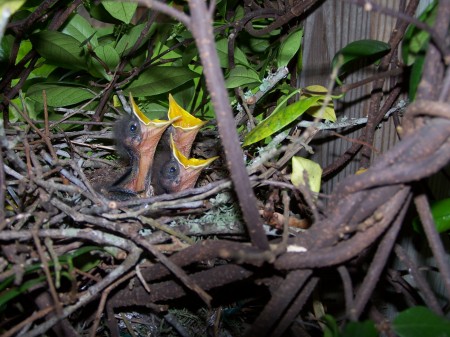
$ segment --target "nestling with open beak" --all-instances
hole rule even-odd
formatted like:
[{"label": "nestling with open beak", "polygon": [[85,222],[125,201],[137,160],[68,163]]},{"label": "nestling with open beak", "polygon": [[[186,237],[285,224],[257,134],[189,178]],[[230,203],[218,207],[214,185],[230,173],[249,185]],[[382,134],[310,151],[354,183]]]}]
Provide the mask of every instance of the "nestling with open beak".
[{"label": "nestling with open beak", "polygon": [[172,134],[170,134],[170,146],[168,146],[166,137],[162,138],[157,151],[153,168],[152,179],[152,184],[155,195],[178,192],[194,187],[202,170],[219,157],[214,157],[207,159],[188,158],[179,150]]},{"label": "nestling with open beak", "polygon": [[138,118],[134,115],[124,117],[115,124],[114,129],[114,137],[116,140],[116,150],[123,156],[129,156],[130,165],[126,172],[108,188],[107,192],[110,198],[122,200],[131,198],[137,195],[136,190],[129,188],[133,180],[137,175],[139,166],[139,157],[140,159],[139,146],[142,141],[142,136],[141,127]]},{"label": "nestling with open beak", "polygon": [[131,116],[126,116],[115,125],[115,136],[117,140],[117,147],[120,152],[125,153],[129,156],[131,166],[125,175],[113,184],[109,191],[117,199],[128,199],[134,196],[149,196],[177,192],[194,186],[203,168],[207,166],[218,157],[203,159],[188,158],[195,138],[200,128],[205,122],[193,116],[178,105],[171,95],[169,95],[169,109],[168,114],[169,120],[151,120],[142,113],[130,93],[130,101],[133,112]]},{"label": "nestling with open beak", "polygon": [[164,133],[158,145],[152,172],[152,185],[155,195],[178,192],[190,188],[194,186],[202,170],[219,157],[204,159],[188,158],[195,138],[200,129],[206,122],[195,117],[181,107],[175,100],[171,94],[169,94],[169,103],[168,118],[175,121],[171,125]]},{"label": "nestling with open beak", "polygon": [[114,130],[118,151],[127,154],[130,160],[130,169],[117,181],[113,185],[109,190],[110,194],[114,194],[113,197],[120,199],[127,199],[144,192],[147,196],[147,191],[151,190],[150,186],[151,180],[151,170],[157,145],[162,135],[166,129],[176,119],[166,120],[152,120],[145,116],[139,108],[130,93],[130,102],[132,109],[132,114],[125,117],[116,123]]}]

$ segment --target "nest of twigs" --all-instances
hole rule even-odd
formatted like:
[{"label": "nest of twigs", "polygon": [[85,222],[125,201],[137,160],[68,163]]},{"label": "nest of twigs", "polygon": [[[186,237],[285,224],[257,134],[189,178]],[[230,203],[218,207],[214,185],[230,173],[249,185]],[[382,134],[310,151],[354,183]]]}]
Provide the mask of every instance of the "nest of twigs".
[{"label": "nest of twigs", "polygon": [[[157,312],[167,311],[167,302],[182,298],[193,301],[192,310],[201,308],[200,304],[234,306],[242,298],[261,306],[265,297],[275,289],[280,299],[277,308],[265,307],[257,320],[262,326],[271,321],[271,316],[289,303],[294,293],[299,292],[296,301],[301,307],[321,277],[312,271],[346,263],[362,253],[382,236],[366,278],[355,299],[355,317],[360,315],[379,277],[379,270],[385,265],[411,200],[411,183],[429,176],[444,166],[450,158],[450,121],[439,112],[445,103],[421,102],[410,107],[405,121],[405,137],[397,146],[383,156],[363,175],[348,177],[330,198],[326,213],[318,207],[308,208],[316,221],[307,232],[291,228],[282,239],[272,236],[273,248],[267,252],[246,244],[246,234],[237,205],[234,201],[231,182],[226,179],[207,182],[208,172],[203,176],[203,186],[176,194],[120,202],[108,200],[99,193],[87,177],[105,171],[114,172],[118,162],[103,159],[107,153],[99,144],[98,134],[103,140],[110,137],[110,124],[99,131],[72,135],[68,132],[47,133],[31,124],[28,132],[9,130],[3,140],[4,175],[7,195],[2,240],[10,242],[2,248],[9,261],[16,261],[18,267],[3,273],[2,279],[12,276],[18,285],[26,280],[37,280],[28,290],[41,310],[29,316],[32,321],[39,314],[49,318],[34,330],[55,324],[58,320],[57,311],[64,317],[83,318],[79,310],[102,294],[100,309],[95,316],[86,319],[98,323],[105,303],[110,326],[117,326],[113,323],[115,310],[131,307],[148,307]],[[289,219],[289,196],[284,192],[282,200],[272,200],[264,186],[284,184],[275,179],[253,180],[258,194],[266,197],[261,202],[263,213],[272,215],[282,208]],[[431,116],[425,125],[413,129],[413,120],[424,115]],[[83,271],[85,259],[98,265],[87,273]],[[37,265],[43,268],[45,277],[39,280],[35,269]],[[68,329],[71,325],[63,320],[53,329]],[[240,289],[247,289],[249,284],[259,285],[244,295]],[[49,272],[58,269],[61,276],[53,278]],[[60,256],[65,256],[70,263],[61,263]],[[285,313],[282,321],[294,318]],[[217,300],[212,302],[211,291],[216,294]],[[45,313],[48,306],[57,312]],[[218,312],[204,313],[215,317]],[[281,191],[274,189],[271,197]],[[294,288],[281,291],[282,286]],[[260,309],[252,309],[254,316]]]},{"label": "nest of twigs", "polygon": [[[396,146],[380,156],[363,174],[349,176],[328,196],[316,196],[306,187],[298,189],[288,182],[280,170],[318,131],[313,128],[302,130],[303,142],[289,141],[271,162],[262,161],[243,176],[232,160],[242,158],[240,147],[229,142],[226,125],[233,125],[234,119],[218,110],[217,124],[199,134],[196,152],[202,153],[201,143],[212,142],[218,145],[221,137],[225,155],[202,174],[197,187],[175,194],[119,201],[109,200],[98,191],[119,176],[123,165],[115,156],[111,129],[117,114],[113,114],[109,122],[90,123],[84,131],[63,131],[47,120],[38,123],[27,119],[26,124],[1,130],[1,134],[0,201],[5,205],[0,218],[2,250],[0,261],[0,280],[15,302],[4,302],[12,310],[2,313],[3,337],[21,332],[24,336],[36,336],[50,331],[57,336],[94,335],[120,336],[121,331],[138,331],[142,336],[158,329],[159,334],[227,336],[280,336],[290,328],[293,335],[315,335],[320,322],[306,309],[314,292],[324,282],[326,293],[339,299],[326,301],[337,316],[357,321],[369,305],[374,320],[380,316],[373,301],[382,272],[388,265],[393,249],[414,276],[426,304],[439,313],[443,310],[415,265],[395,243],[413,199],[416,205],[429,243],[446,288],[450,294],[450,270],[444,259],[445,253],[433,224],[427,199],[417,183],[436,173],[448,164],[450,159],[450,107],[447,94],[440,102],[430,93],[423,91],[419,99],[409,106],[398,129],[401,139]],[[372,132],[395,102],[398,92],[380,110],[374,112],[373,129],[367,128],[364,132]],[[427,74],[429,82],[448,91],[443,82],[450,83],[448,75]],[[337,161],[342,165],[363,146],[358,143]],[[208,81],[214,87],[215,76],[205,70]],[[226,98],[216,105],[229,104]],[[388,325],[383,332],[391,333]]]}]

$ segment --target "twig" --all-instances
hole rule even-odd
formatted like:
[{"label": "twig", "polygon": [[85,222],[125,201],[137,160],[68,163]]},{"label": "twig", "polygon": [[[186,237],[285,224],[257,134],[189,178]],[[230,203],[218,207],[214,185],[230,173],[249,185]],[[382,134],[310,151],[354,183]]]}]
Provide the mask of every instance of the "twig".
[{"label": "twig", "polygon": [[56,309],[57,316],[61,316],[62,312],[62,305],[60,301],[49,269],[48,262],[39,239],[37,235],[37,230],[33,228],[32,232],[33,240],[35,244],[38,253],[47,281],[52,299]]},{"label": "twig", "polygon": [[91,337],[95,337],[97,334],[97,329],[99,325],[101,317],[101,315],[104,309],[106,301],[111,291],[124,282],[131,278],[136,273],[132,272],[129,272],[106,288],[102,293],[102,295],[96,313],[90,332],[89,336]]},{"label": "twig", "polygon": [[197,24],[190,27],[197,44],[204,69],[207,86],[211,95],[212,101],[216,114],[218,128],[224,148],[225,154],[233,183],[248,231],[251,240],[254,245],[262,250],[268,250],[269,246],[256,205],[257,201],[251,186],[243,159],[243,154],[239,143],[239,139],[230,106],[227,92],[225,88],[225,83],[222,71],[220,69],[212,28],[212,23],[211,19],[207,14],[207,8],[204,0],[190,0],[189,5],[191,16],[191,20]]},{"label": "twig", "polygon": [[12,328],[1,335],[0,336],[1,337],[10,337],[16,334],[16,333],[27,325],[32,323],[44,317],[55,309],[54,306],[50,306],[32,314],[32,315],[28,317],[16,325]]},{"label": "twig", "polygon": [[343,265],[342,265],[337,268],[337,269],[341,278],[343,286],[346,312],[347,319],[351,317],[351,310],[353,307],[353,289],[352,280],[347,268]]},{"label": "twig", "polygon": [[319,277],[311,277],[301,290],[292,303],[281,319],[277,324],[275,329],[270,335],[270,337],[275,337],[282,336],[292,323],[299,314],[300,311],[303,307],[313,291],[319,281]]},{"label": "twig", "polygon": [[410,258],[401,245],[397,244],[394,249],[396,254],[399,259],[405,266],[413,278],[421,293],[424,298],[424,301],[430,309],[431,308],[437,315],[443,316],[444,314],[435,295],[434,294],[425,277],[421,274],[419,269],[415,262]]},{"label": "twig", "polygon": [[189,29],[190,29],[191,23],[191,18],[187,15],[175,8],[170,6],[165,3],[159,1],[153,0],[138,0],[136,1],[144,5],[157,11],[173,17],[182,23]]},{"label": "twig", "polygon": [[442,276],[443,282],[447,292],[447,294],[450,294],[450,266],[446,258],[447,255],[443,246],[442,242],[436,229],[430,209],[429,203],[425,194],[421,194],[413,198],[422,223],[427,238],[432,252],[436,260],[437,265]]},{"label": "twig", "polygon": [[176,265],[167,257],[158,250],[143,237],[141,236],[132,238],[136,243],[143,247],[147,250],[153,255],[168,269],[188,288],[198,294],[207,306],[210,307],[212,298],[192,279],[178,266]]},{"label": "twig", "polygon": [[409,194],[409,188],[404,188],[404,190],[398,193],[395,198],[399,200],[403,200],[400,210],[391,227],[386,234],[379,245],[365,278],[364,279],[355,296],[355,299],[352,307],[350,311],[350,320],[357,320],[367,303],[376,285],[390,255],[399,231],[403,222],[404,217],[408,208],[411,198]]},{"label": "twig", "polygon": [[272,327],[281,319],[284,312],[289,307],[292,300],[292,297],[296,295],[308,280],[312,274],[312,270],[295,270],[290,272],[282,283],[274,293],[268,303],[246,333],[245,337],[256,336],[271,336],[270,332]]},{"label": "twig", "polygon": [[98,297],[102,290],[117,279],[136,264],[141,254],[142,250],[135,246],[133,248],[129,250],[129,254],[122,264],[114,269],[98,283],[90,287],[88,291],[80,297],[76,304],[66,307],[60,317],[54,317],[34,327],[34,329],[27,333],[22,335],[24,337],[32,337],[39,336],[49,329],[61,319],[66,317],[93,300]]}]

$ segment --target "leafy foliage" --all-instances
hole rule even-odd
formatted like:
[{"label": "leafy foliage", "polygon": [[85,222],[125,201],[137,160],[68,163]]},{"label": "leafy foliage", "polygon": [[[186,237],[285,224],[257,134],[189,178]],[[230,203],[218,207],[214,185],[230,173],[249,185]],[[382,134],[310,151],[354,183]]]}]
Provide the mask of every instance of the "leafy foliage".
[{"label": "leafy foliage", "polygon": [[[440,233],[446,232],[450,230],[450,198],[437,201],[431,203],[431,211],[432,215],[436,228],[436,230]],[[420,219],[416,217],[413,222],[414,229],[419,232],[422,232],[421,224]]]},{"label": "leafy foliage", "polygon": [[347,323],[341,331],[334,317],[326,315],[322,318],[325,322],[324,337],[357,337],[361,336],[368,337],[375,337],[379,336],[378,332],[373,321],[369,321],[369,320],[361,322],[351,322]]},{"label": "leafy foliage", "polygon": [[448,319],[438,316],[429,309],[421,306],[413,307],[402,312],[393,320],[393,328],[396,334],[397,334],[401,337],[412,337],[433,336],[446,337],[450,336],[450,322]]},{"label": "leafy foliage", "polygon": [[[334,67],[339,66],[340,69],[339,76],[341,76],[354,68],[358,61],[366,65],[374,63],[390,51],[390,46],[385,42],[374,40],[358,40],[350,43],[337,52],[332,61],[332,66]],[[341,83],[339,79],[338,77],[338,83]]]},{"label": "leafy foliage", "polygon": [[[429,39],[429,33],[420,29],[414,25],[410,25],[405,34],[402,45],[402,53],[403,61],[407,66],[411,66],[411,69],[409,85],[409,99],[413,102],[422,75],[423,63],[424,65],[426,51],[428,47]],[[432,1],[419,17],[419,20],[431,26],[434,22],[437,14],[437,1]]]}]

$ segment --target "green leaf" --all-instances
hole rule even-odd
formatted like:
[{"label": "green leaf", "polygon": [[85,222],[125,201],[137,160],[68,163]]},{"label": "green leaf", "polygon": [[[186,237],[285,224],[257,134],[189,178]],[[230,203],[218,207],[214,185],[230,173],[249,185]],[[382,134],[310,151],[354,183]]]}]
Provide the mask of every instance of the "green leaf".
[{"label": "green leaf", "polygon": [[263,53],[267,55],[266,53],[271,47],[270,40],[266,37],[257,37],[259,38],[251,37],[253,38],[249,38],[249,50],[254,53]]},{"label": "green leaf", "polygon": [[287,66],[289,62],[295,55],[300,49],[303,35],[303,27],[292,32],[281,44],[277,60],[277,64],[278,68],[281,67]]},{"label": "green leaf", "polygon": [[[429,38],[429,33],[418,28],[414,25],[410,25],[405,34],[402,45],[402,57],[405,64],[409,66],[412,64],[409,82],[409,89],[408,93],[410,101],[414,101],[417,89],[422,76],[423,64],[424,64],[426,52],[428,48]],[[419,20],[431,26],[433,26],[437,13],[437,1],[433,1],[424,11],[419,17]]]},{"label": "green leaf", "polygon": [[84,19],[81,15],[75,14],[65,26],[61,33],[66,34],[76,39],[80,44],[86,42],[88,38],[90,43],[94,47],[98,46],[98,42],[96,32],[86,19]]},{"label": "green leaf", "polygon": [[314,192],[318,193],[320,190],[321,183],[322,169],[319,164],[311,160],[302,157],[294,156],[292,159],[292,169],[291,180],[294,186],[306,185],[304,178],[304,172],[306,172],[308,177],[309,188]]},{"label": "green leaf", "polygon": [[15,38],[11,35],[8,34],[3,37],[0,42],[0,76],[6,72],[7,71],[7,67]]},{"label": "green leaf", "polygon": [[76,70],[85,69],[85,60],[82,54],[82,49],[79,42],[73,37],[57,31],[42,31],[31,36],[30,39],[34,47],[42,57],[44,57],[48,62],[64,68]]},{"label": "green leaf", "polygon": [[42,90],[46,90],[47,102],[48,106],[62,107],[71,105],[85,101],[93,98],[95,94],[83,87],[68,84],[60,83],[40,83],[30,86],[27,92],[27,96],[31,99],[40,103],[43,104]]},{"label": "green leaf", "polygon": [[410,76],[409,81],[408,96],[410,101],[413,102],[415,99],[416,94],[420,81],[422,77],[423,68],[425,60],[425,49],[424,52],[421,54],[416,55],[415,60],[411,68]]},{"label": "green leaf", "polygon": [[[334,105],[332,101],[326,106],[323,112],[321,110],[323,103],[323,98],[315,104],[309,108],[306,112],[310,115],[316,118],[324,119],[333,122],[335,122],[337,119],[334,108]],[[319,95],[324,98],[327,93],[327,89],[325,87],[318,85],[312,85],[305,88],[306,90],[303,95],[306,97],[311,97]],[[336,95],[331,97],[336,98]]]},{"label": "green leaf", "polygon": [[44,281],[45,280],[45,276],[40,276],[42,277],[35,278],[22,283],[20,286],[16,286],[2,293],[0,297],[0,307],[1,307],[8,302],[21,294],[25,293],[27,290],[40,283]]},{"label": "green leaf", "polygon": [[339,328],[335,319],[333,316],[326,314],[328,315],[323,316],[322,319],[325,323],[324,332],[323,336],[326,337],[340,337],[341,335],[339,329]]},{"label": "green leaf", "polygon": [[440,337],[450,337],[450,321],[437,315],[427,308],[419,306],[413,307],[406,310],[397,315],[392,324],[393,329],[396,334],[401,337],[423,337],[427,336]]},{"label": "green leaf", "polygon": [[115,25],[121,23],[119,19],[114,18],[108,11],[106,11],[105,7],[99,3],[91,1],[83,3],[86,9],[87,9],[91,17],[104,23],[110,23]]},{"label": "green leaf", "polygon": [[[404,62],[407,66],[411,65],[415,62],[417,57],[421,55],[427,49],[429,38],[429,33],[420,29],[414,25],[410,25],[407,30],[404,36],[402,44],[402,57]],[[427,7],[420,15],[418,19],[422,22],[432,27],[435,21],[437,13],[437,1],[434,1],[427,6]]]},{"label": "green leaf", "polygon": [[300,116],[307,110],[321,99],[323,99],[323,96],[314,96],[312,97],[304,98],[284,108],[277,110],[265,119],[246,135],[243,146],[247,146],[265,138],[277,132],[292,122]]},{"label": "green leaf", "polygon": [[98,47],[94,49],[95,54],[103,61],[104,61],[111,71],[115,69],[118,64],[119,64],[120,60],[119,54],[116,51],[112,46],[111,44],[106,44],[108,45],[103,45]]},{"label": "green leaf", "polygon": [[[134,46],[138,40],[142,32],[145,27],[145,24],[140,24],[132,28],[129,33],[122,36],[118,42],[115,48],[119,55],[126,55]],[[140,48],[148,39],[154,31],[156,26],[153,24],[146,36],[141,40],[141,44],[136,48]]]},{"label": "green leaf", "polygon": [[172,90],[180,86],[188,81],[200,76],[200,75],[192,71],[185,67],[177,67],[157,66],[149,69],[139,75],[138,78],[125,88],[126,92],[132,92],[133,95],[137,97],[158,95],[164,93],[168,93]]},{"label": "green leaf", "polygon": [[234,88],[245,85],[257,83],[261,83],[257,72],[253,69],[238,65],[233,69],[230,72],[226,80],[226,88]]},{"label": "green leaf", "polygon": [[340,70],[339,75],[349,71],[354,64],[359,61],[364,60],[366,65],[373,63],[378,60],[383,56],[387,54],[390,50],[390,46],[386,43],[381,41],[375,40],[359,40],[350,43],[346,46],[337,52],[332,61],[332,68],[337,67],[338,61],[342,56],[342,62],[340,65]]},{"label": "green leaf", "polygon": [[0,13],[5,16],[7,15],[8,17],[15,13],[25,2],[25,0],[3,0],[1,4],[0,5]]},{"label": "green leaf", "polygon": [[378,337],[378,332],[373,321],[367,320],[368,321],[360,322],[349,322],[344,328],[342,333],[342,337],[362,337],[360,336],[369,337]]},{"label": "green leaf", "polygon": [[[228,41],[226,38],[220,40],[216,42],[216,49],[218,54],[220,65],[223,68],[228,68]],[[245,55],[238,47],[235,47],[234,53],[234,57],[236,65],[241,64],[239,65],[244,65],[249,67],[249,64]]]},{"label": "green leaf", "polygon": [[137,2],[128,2],[108,1],[101,1],[103,6],[110,15],[119,20],[127,24],[129,24],[136,10],[137,6]]},{"label": "green leaf", "polygon": [[[107,80],[111,80],[112,76],[106,71],[113,72],[119,63],[120,62],[120,58],[116,51],[111,44],[107,44],[96,47],[94,51],[98,58],[103,61],[103,64],[93,57],[88,60],[88,69],[91,74],[96,77],[103,78]],[[109,69],[105,69],[105,64],[106,66]]]},{"label": "green leaf", "polygon": [[[432,202],[430,206],[431,210],[436,229],[440,233],[442,233],[450,230],[450,198],[449,198],[438,201]],[[419,232],[422,232],[421,226],[422,226],[421,222],[419,217],[416,217],[413,222],[414,229]]]}]

